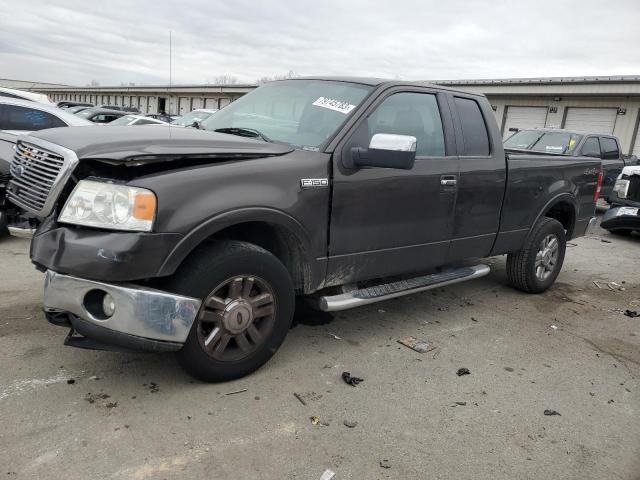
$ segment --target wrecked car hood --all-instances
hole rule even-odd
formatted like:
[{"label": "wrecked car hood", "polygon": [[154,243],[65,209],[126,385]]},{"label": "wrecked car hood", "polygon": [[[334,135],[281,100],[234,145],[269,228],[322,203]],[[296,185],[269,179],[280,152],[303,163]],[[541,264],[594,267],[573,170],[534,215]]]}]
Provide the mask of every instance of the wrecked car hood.
[{"label": "wrecked car hood", "polygon": [[73,151],[80,160],[95,159],[123,162],[138,160],[151,161],[174,160],[189,157],[214,157],[251,158],[282,155],[294,150],[291,146],[209,131],[177,127],[139,126],[101,126],[96,128],[76,127],[68,127],[43,130],[24,137],[22,141],[29,142],[30,138],[45,140]]}]

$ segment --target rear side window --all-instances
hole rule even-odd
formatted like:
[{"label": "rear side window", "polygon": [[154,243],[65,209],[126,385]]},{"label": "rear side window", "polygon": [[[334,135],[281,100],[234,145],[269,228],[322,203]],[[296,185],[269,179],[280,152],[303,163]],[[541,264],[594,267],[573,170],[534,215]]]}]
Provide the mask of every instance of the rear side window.
[{"label": "rear side window", "polygon": [[581,155],[586,156],[590,156],[600,158],[600,145],[596,137],[589,137],[585,142],[581,150]]},{"label": "rear side window", "polygon": [[616,159],[620,156],[617,142],[615,139],[606,137],[601,137],[600,141],[602,149],[602,159]]},{"label": "rear side window", "polygon": [[407,92],[392,94],[381,103],[367,120],[369,132],[369,142],[374,134],[381,133],[413,136],[417,139],[416,156],[445,156],[445,148],[444,133],[436,97],[432,94]]},{"label": "rear side window", "polygon": [[455,97],[455,104],[460,117],[465,148],[464,156],[488,156],[490,153],[489,140],[485,122],[479,107],[476,101],[470,99]]},{"label": "rear side window", "polygon": [[0,105],[0,130],[11,130],[34,131],[51,128],[68,126],[63,121],[51,114],[37,109],[4,104],[6,105]]}]

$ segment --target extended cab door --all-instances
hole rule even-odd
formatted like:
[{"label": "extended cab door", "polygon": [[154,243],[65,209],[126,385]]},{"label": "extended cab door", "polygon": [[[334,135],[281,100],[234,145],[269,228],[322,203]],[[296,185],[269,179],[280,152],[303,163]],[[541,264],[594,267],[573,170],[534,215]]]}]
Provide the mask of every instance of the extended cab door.
[{"label": "extended cab door", "polygon": [[[384,92],[368,107],[343,141],[337,146],[333,159],[333,180],[327,285],[419,271],[442,265],[447,256],[453,227],[452,221],[455,203],[455,183],[458,173],[458,160],[455,154],[453,126],[446,96],[440,92],[424,88],[395,87]],[[416,160],[412,169],[404,170],[385,168],[346,168],[342,159],[351,154],[352,148],[368,148],[372,135],[382,133],[413,136],[417,139]]]},{"label": "extended cab door", "polygon": [[603,176],[602,186],[601,188],[600,197],[605,199],[608,198],[612,191],[617,178],[621,173],[624,166],[624,162],[621,156],[619,146],[616,138],[608,136],[600,136],[600,140]]},{"label": "extended cab door", "polygon": [[489,255],[497,235],[500,224],[500,216],[505,189],[506,175],[506,162],[500,134],[489,103],[482,97],[454,93],[449,96],[454,115],[460,170],[457,186],[457,193],[452,240],[449,262],[474,257],[480,258]]}]

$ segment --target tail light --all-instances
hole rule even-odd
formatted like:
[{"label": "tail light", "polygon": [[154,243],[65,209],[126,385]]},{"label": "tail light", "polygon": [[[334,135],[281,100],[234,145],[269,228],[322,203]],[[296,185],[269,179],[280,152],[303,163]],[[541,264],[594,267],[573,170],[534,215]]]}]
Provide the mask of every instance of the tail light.
[{"label": "tail light", "polygon": [[597,203],[601,190],[603,179],[603,172],[601,167],[598,177],[596,187],[594,195],[594,203]]}]

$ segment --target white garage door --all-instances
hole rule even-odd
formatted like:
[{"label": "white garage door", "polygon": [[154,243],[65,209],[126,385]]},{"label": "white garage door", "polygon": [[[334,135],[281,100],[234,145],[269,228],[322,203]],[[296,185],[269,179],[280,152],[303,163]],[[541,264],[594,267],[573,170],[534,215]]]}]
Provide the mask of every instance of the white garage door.
[{"label": "white garage door", "polygon": [[572,130],[580,132],[596,133],[601,134],[612,134],[614,129],[617,115],[617,108],[573,108],[569,107],[567,110],[564,128],[568,130]]},{"label": "white garage door", "polygon": [[510,137],[516,130],[535,128],[540,128],[545,126],[547,115],[547,107],[533,107],[511,106],[507,106],[506,112],[506,116],[503,134],[504,139]]},{"label": "white garage door", "polygon": [[184,97],[180,97],[179,100],[179,115],[184,115],[190,112],[191,111],[190,106],[190,98]]}]

